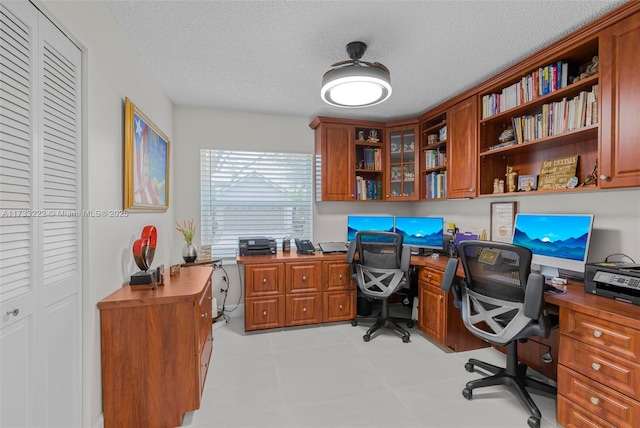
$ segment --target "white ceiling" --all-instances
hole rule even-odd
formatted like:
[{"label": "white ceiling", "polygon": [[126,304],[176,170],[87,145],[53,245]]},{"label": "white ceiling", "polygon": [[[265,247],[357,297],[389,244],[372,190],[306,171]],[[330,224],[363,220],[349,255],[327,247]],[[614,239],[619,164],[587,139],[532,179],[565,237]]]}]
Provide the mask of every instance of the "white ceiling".
[{"label": "white ceiling", "polygon": [[[624,2],[620,0],[580,1],[505,1],[310,1],[151,1],[106,0],[107,5],[145,63],[152,71],[174,104],[263,113],[313,117],[318,115],[377,120],[389,120],[414,117],[459,93],[481,82]],[[379,106],[357,109],[345,109],[326,105],[319,97],[322,76],[333,63],[348,59],[345,49],[346,44],[356,40],[365,42],[369,47],[362,60],[380,62],[390,69],[393,89],[391,98]]]}]

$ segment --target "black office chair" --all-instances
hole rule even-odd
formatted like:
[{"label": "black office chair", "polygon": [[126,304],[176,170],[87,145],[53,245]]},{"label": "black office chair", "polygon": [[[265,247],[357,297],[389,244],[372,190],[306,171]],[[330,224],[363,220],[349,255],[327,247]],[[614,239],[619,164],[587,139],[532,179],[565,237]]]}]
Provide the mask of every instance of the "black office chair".
[{"label": "black office chair", "polygon": [[472,391],[476,388],[500,384],[509,386],[516,396],[529,411],[528,425],[533,428],[540,427],[541,413],[527,391],[527,387],[551,395],[556,395],[556,387],[527,376],[527,366],[518,361],[517,343],[533,336],[548,337],[553,323],[546,309],[544,299],[545,280],[542,275],[530,272],[532,254],[529,249],[511,244],[488,241],[461,241],[458,247],[460,259],[463,264],[465,279],[456,281],[457,259],[449,259],[441,288],[454,294],[454,305],[460,308],[464,324],[471,333],[492,344],[507,347],[506,369],[471,358],[464,367],[471,373],[476,365],[494,375],[469,381],[463,391],[463,396],[468,400],[472,399]]},{"label": "black office chair", "polygon": [[[370,327],[363,338],[366,343],[371,339],[371,335],[382,327],[390,328],[400,334],[404,343],[410,342],[410,333],[397,323],[406,322],[408,327],[412,327],[414,323],[410,318],[389,317],[388,299],[392,294],[400,290],[409,288],[410,247],[403,247],[403,236],[395,233],[371,231],[361,231],[356,234],[356,239],[350,243],[346,261],[352,265],[353,277],[357,284],[361,293],[365,296],[383,301],[382,307],[374,325]],[[352,323],[355,327],[358,322],[355,318]]]}]

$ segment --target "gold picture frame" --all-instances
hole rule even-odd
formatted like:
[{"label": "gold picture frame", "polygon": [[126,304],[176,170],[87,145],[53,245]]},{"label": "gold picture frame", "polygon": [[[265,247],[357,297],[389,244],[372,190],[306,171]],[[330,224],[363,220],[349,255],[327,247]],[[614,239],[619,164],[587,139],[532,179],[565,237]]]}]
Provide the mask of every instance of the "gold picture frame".
[{"label": "gold picture frame", "polygon": [[512,243],[513,229],[517,207],[517,202],[491,202],[490,221],[490,240],[500,242]]},{"label": "gold picture frame", "polygon": [[129,98],[125,98],[124,143],[124,209],[130,211],[153,211],[163,212],[167,210],[169,205],[169,173],[170,141],[148,117],[141,112]]}]

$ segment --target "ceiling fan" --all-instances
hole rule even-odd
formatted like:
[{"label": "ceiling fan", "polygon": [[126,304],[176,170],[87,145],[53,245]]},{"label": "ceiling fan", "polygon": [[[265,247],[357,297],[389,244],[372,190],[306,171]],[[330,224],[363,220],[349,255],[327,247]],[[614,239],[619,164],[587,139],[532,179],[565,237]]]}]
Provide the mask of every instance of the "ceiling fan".
[{"label": "ceiling fan", "polygon": [[378,62],[360,61],[368,46],[364,43],[357,40],[346,45],[346,51],[351,59],[331,64],[332,69],[328,70],[323,76],[321,95],[324,101],[332,105],[342,107],[360,107],[376,105],[388,99],[391,94],[390,73],[387,67]]}]

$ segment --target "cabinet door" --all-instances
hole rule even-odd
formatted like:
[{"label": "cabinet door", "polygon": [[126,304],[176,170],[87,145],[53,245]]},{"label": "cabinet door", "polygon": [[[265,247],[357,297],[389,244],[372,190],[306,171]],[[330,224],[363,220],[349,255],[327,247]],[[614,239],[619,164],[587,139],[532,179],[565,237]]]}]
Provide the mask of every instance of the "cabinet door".
[{"label": "cabinet door", "polygon": [[387,188],[386,200],[417,200],[419,195],[416,171],[418,169],[417,158],[418,145],[416,140],[417,130],[417,126],[406,126],[402,127],[395,127],[387,129],[387,140],[386,173],[387,179],[386,190]]},{"label": "cabinet door", "polygon": [[356,318],[356,290],[351,291],[347,291],[327,292],[323,293],[324,297],[323,306],[324,307],[323,322],[330,322],[350,320]]},{"label": "cabinet door", "polygon": [[286,315],[285,326],[293,326],[311,324],[317,324],[322,322],[322,293],[307,293],[305,294],[296,294],[286,296]]},{"label": "cabinet door", "polygon": [[323,264],[323,291],[337,291],[355,289],[355,283],[352,282],[351,277],[351,265],[347,263],[339,261],[325,261]]},{"label": "cabinet door", "polygon": [[284,264],[271,264],[245,265],[245,291],[246,297],[252,297],[275,296],[284,294]]},{"label": "cabinet door", "polygon": [[306,263],[286,263],[286,294],[294,294],[314,292],[318,292],[322,291],[322,267],[321,262],[310,262]]},{"label": "cabinet door", "polygon": [[448,111],[447,118],[448,145],[447,152],[448,159],[447,172],[447,198],[463,198],[474,197],[476,193],[477,149],[477,128],[478,120],[476,96],[472,96],[454,106]]},{"label": "cabinet door", "polygon": [[445,293],[437,287],[419,280],[419,329],[434,339],[444,345],[446,338],[446,304]]},{"label": "cabinet door", "polygon": [[349,201],[354,199],[354,164],[353,160],[355,128],[353,126],[332,124],[322,124],[316,131],[316,197],[321,194],[321,201]]},{"label": "cabinet door", "polygon": [[603,31],[600,38],[599,56],[600,60],[601,104],[599,184],[601,188],[610,188],[640,186],[640,146],[638,142],[640,135],[638,120],[640,116],[640,104],[637,99],[640,92],[640,58],[637,48],[640,44],[640,14],[636,13]]}]

